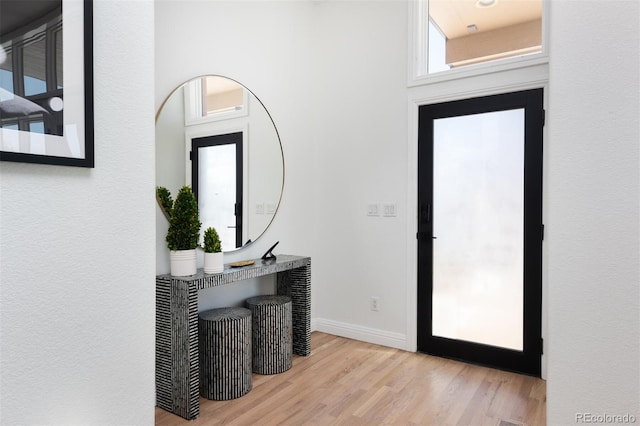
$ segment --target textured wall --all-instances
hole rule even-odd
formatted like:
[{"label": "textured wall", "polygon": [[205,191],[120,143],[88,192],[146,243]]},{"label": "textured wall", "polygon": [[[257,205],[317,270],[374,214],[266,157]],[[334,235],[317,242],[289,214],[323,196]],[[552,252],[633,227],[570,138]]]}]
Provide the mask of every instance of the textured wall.
[{"label": "textured wall", "polygon": [[551,6],[551,49],[548,139],[546,147],[550,161],[545,166],[549,171],[549,189],[546,245],[548,252],[548,418],[549,424],[574,424],[578,413],[607,414],[634,414],[640,420],[639,370],[640,348],[639,301],[639,127],[639,3],[634,1],[584,2],[552,1]]},{"label": "textured wall", "polygon": [[94,0],[95,90],[95,169],[9,163],[0,163],[0,313],[0,363],[1,367],[0,424],[152,424],[154,420],[154,184],[153,1],[114,1]]}]

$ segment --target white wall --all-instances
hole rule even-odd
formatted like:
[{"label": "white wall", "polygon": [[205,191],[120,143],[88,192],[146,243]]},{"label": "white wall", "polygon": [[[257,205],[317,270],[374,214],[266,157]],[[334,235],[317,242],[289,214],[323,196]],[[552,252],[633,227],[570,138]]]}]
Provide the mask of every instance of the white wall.
[{"label": "white wall", "polygon": [[[156,1],[155,13],[156,37],[156,109],[176,86],[198,75],[215,74],[230,77],[249,88],[264,104],[272,116],[281,138],[285,159],[285,181],[281,206],[271,226],[261,238],[245,249],[225,254],[225,263],[259,257],[276,241],[280,241],[274,253],[313,255],[313,185],[312,160],[314,139],[309,130],[313,107],[307,72],[310,60],[316,53],[309,50],[309,36],[310,2],[270,1]],[[199,309],[241,304],[244,298],[256,294],[273,291],[273,276],[236,284],[231,288],[214,288],[201,293]],[[157,273],[168,273],[168,251],[164,241],[167,227],[166,222],[157,208],[158,225],[156,233],[156,250],[158,258]],[[316,265],[312,258],[312,270]]]},{"label": "white wall", "polygon": [[[315,137],[314,165],[315,181],[314,203],[316,215],[312,236],[315,246],[313,285],[320,288],[314,293],[317,329],[398,347],[405,347],[406,333],[407,213],[407,3],[396,1],[359,2],[355,1],[315,2],[313,9],[313,51],[319,53],[311,64],[309,85],[314,89],[311,100],[315,118],[309,133]],[[393,203],[397,205],[397,217],[367,217],[367,204]],[[379,297],[379,312],[370,310],[371,296]]]},{"label": "white wall", "polygon": [[[270,112],[281,136],[285,159],[285,184],[281,207],[267,233],[250,248],[227,255],[225,261],[259,256],[275,241],[281,241],[275,253],[312,255],[313,315],[317,328],[342,334],[377,333],[388,344],[404,346],[405,329],[406,243],[406,121],[407,19],[405,2],[227,1],[204,2],[164,1],[156,4],[156,106],[160,104],[173,87],[197,75],[218,74],[230,77],[245,85],[259,97]],[[366,217],[367,203],[396,203],[399,215],[394,218]],[[163,242],[165,229],[159,227],[157,233],[159,260],[167,252]],[[378,296],[381,302],[380,313],[369,310],[369,296]]]},{"label": "white wall", "polygon": [[95,0],[94,4],[95,134],[96,168],[91,169],[3,162],[0,166],[0,313],[0,384],[0,424],[153,424],[155,399],[154,378],[154,194],[153,5],[151,1],[115,1]]},{"label": "white wall", "polygon": [[640,419],[640,380],[639,261],[639,91],[639,5],[637,1],[579,2],[552,1],[551,50],[548,132],[548,207],[546,247],[548,251],[547,275],[548,279],[548,424],[572,424],[576,422],[576,413],[610,414],[631,414]]}]

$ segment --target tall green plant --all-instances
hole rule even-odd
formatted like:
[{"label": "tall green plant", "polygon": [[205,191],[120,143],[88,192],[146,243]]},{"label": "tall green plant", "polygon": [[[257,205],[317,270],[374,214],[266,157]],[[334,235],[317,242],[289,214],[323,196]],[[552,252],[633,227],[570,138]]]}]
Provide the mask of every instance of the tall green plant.
[{"label": "tall green plant", "polygon": [[197,202],[193,193],[189,186],[183,186],[180,190],[173,204],[171,211],[169,223],[169,227],[166,238],[167,245],[170,250],[188,250],[197,248],[200,234],[201,223],[199,219],[199,212]]},{"label": "tall green plant", "polygon": [[204,251],[207,253],[217,253],[221,252],[221,242],[218,234],[214,227],[209,227],[205,230],[204,237]]}]

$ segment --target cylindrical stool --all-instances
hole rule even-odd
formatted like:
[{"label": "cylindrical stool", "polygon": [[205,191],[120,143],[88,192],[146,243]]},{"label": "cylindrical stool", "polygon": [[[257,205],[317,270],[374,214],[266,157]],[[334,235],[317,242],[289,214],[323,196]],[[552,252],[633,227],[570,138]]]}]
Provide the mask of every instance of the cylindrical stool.
[{"label": "cylindrical stool", "polygon": [[199,361],[200,395],[210,400],[227,400],[241,397],[252,389],[252,370],[251,311],[241,307],[213,309],[199,313],[198,325],[199,331]]},{"label": "cylindrical stool", "polygon": [[251,297],[245,301],[246,307],[250,309],[252,314],[253,354],[253,372],[260,374],[275,374],[283,372],[291,368],[293,347],[292,332],[292,299],[286,296],[270,295]]}]

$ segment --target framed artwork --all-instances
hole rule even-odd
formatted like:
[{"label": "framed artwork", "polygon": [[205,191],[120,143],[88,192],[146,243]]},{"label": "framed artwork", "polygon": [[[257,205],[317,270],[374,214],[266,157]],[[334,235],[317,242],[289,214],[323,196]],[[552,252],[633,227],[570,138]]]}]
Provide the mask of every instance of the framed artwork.
[{"label": "framed artwork", "polygon": [[93,25],[92,0],[0,0],[0,160],[7,161],[86,167],[94,168],[93,91]]}]

